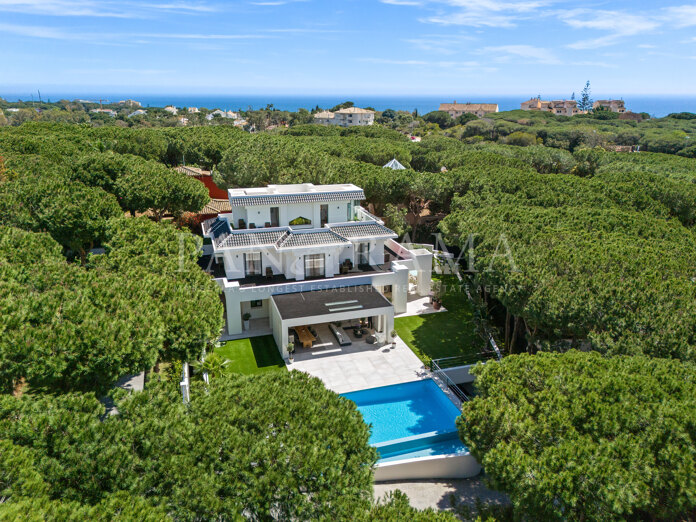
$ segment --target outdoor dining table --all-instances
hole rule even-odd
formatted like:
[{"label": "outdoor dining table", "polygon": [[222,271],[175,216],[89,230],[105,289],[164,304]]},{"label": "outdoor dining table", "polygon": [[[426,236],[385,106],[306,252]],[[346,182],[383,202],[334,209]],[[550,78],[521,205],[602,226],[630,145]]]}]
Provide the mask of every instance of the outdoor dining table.
[{"label": "outdoor dining table", "polygon": [[316,339],[316,337],[312,335],[307,326],[299,326],[295,328],[299,340],[304,348],[311,348],[312,344]]}]

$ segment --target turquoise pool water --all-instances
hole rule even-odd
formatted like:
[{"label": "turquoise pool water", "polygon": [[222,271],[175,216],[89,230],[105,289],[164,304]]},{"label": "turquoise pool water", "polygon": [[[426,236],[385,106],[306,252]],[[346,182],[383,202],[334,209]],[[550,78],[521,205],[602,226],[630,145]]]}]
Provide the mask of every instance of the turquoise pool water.
[{"label": "turquoise pool water", "polygon": [[370,442],[379,451],[382,462],[426,456],[462,453],[469,451],[458,439],[455,420],[461,413],[432,379],[417,381],[347,393],[342,396],[355,402],[366,423],[372,426]]}]

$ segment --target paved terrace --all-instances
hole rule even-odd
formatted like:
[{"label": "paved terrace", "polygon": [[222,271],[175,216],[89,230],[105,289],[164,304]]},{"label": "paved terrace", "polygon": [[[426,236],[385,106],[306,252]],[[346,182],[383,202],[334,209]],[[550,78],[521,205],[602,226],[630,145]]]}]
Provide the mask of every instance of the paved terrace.
[{"label": "paved terrace", "polygon": [[327,388],[337,393],[342,393],[427,378],[428,374],[422,362],[401,340],[397,340],[396,346],[375,344],[371,345],[362,340],[355,338],[350,330],[346,330],[354,344],[348,346],[339,347],[327,325],[316,325],[318,339],[312,348],[296,348],[294,362],[288,364],[288,368],[306,372],[321,379]]},{"label": "paved terrace", "polygon": [[[353,341],[353,345],[341,347],[337,344],[333,335],[326,324],[315,326],[318,338],[312,348],[305,349],[300,347],[296,348],[294,362],[288,364],[288,368],[306,372],[321,379],[327,388],[337,393],[345,393],[358,390],[395,384],[417,380],[429,377],[428,372],[422,362],[402,340],[398,338],[395,347],[391,343],[386,345],[368,344],[362,339],[356,339],[350,330],[344,330]],[[429,298],[410,295],[407,312],[399,316],[437,313],[446,310],[435,311],[429,303]]]}]

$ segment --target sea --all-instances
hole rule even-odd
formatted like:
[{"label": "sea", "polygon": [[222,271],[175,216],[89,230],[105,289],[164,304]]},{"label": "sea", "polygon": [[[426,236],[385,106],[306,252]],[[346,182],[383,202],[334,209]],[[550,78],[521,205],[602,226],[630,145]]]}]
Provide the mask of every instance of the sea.
[{"label": "sea", "polygon": [[[421,114],[438,109],[440,103],[456,101],[460,103],[497,103],[501,111],[519,109],[521,103],[536,95],[499,96],[483,94],[471,94],[414,96],[353,95],[349,94],[337,95],[225,94],[220,95],[190,94],[139,94],[135,92],[107,93],[85,92],[41,92],[41,100],[56,101],[61,99],[94,101],[98,103],[100,99],[115,102],[126,99],[133,99],[139,101],[143,107],[163,107],[169,105],[180,107],[195,107],[212,109],[235,110],[261,109],[271,105],[275,108],[294,112],[301,108],[310,110],[316,107],[327,109],[346,101],[352,101],[357,107],[371,107],[380,111],[388,109],[411,111],[417,110]],[[641,95],[621,97],[614,95],[614,99],[623,99],[628,110],[635,112],[645,112],[654,117],[662,117],[675,112],[696,112],[696,96],[675,96]],[[10,101],[39,101],[39,93],[3,93],[0,89],[0,97]],[[543,95],[541,99],[569,99],[569,95]],[[610,95],[594,94],[593,99],[612,99]]]}]

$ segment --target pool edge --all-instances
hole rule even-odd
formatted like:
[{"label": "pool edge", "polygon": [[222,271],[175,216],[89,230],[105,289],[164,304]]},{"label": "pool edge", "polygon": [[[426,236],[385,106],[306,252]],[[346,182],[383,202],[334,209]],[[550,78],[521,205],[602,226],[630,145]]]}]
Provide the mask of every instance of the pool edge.
[{"label": "pool edge", "polygon": [[374,482],[400,480],[429,479],[461,479],[474,477],[479,474],[482,468],[473,456],[469,452],[462,454],[436,455],[381,463],[377,463],[374,473]]}]

